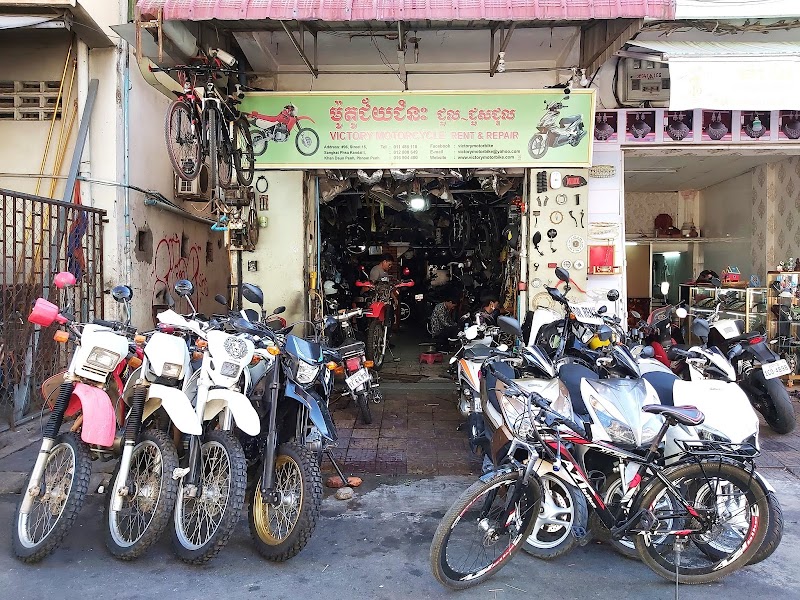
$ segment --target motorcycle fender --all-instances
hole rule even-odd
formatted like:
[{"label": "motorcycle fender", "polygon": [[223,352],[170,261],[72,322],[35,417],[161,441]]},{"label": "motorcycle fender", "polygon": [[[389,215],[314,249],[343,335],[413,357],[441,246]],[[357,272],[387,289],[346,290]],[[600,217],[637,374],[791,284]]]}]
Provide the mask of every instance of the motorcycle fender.
[{"label": "motorcycle fender", "polygon": [[201,435],[202,427],[190,400],[183,391],[159,384],[152,384],[149,389],[148,398],[145,405],[143,417],[143,422],[160,407],[163,407],[177,429],[184,433],[192,435]]},{"label": "motorcycle fender", "polygon": [[757,344],[748,346],[746,352],[752,354],[758,362],[763,363],[761,364],[775,362],[780,360],[780,356],[777,354],[763,342]]},{"label": "motorcycle fender", "polygon": [[67,409],[67,415],[75,414],[78,410],[82,411],[83,419],[81,430],[81,439],[88,444],[105,447],[109,447],[113,445],[116,432],[116,423],[113,405],[107,393],[102,389],[79,382],[75,384]]},{"label": "motorcycle fender", "polygon": [[246,396],[239,392],[224,388],[214,388],[209,390],[203,416],[203,421],[209,421],[226,408],[230,409],[237,427],[249,436],[257,436],[260,432],[260,420],[257,413]]},{"label": "motorcycle fender", "polygon": [[329,440],[333,440],[332,434],[329,429],[322,412],[316,400],[303,389],[292,382],[287,381],[284,395],[297,401],[304,405],[309,411],[309,416],[312,422],[317,428],[323,436]]},{"label": "motorcycle fender", "polygon": [[755,470],[754,474],[756,479],[760,482],[762,486],[770,492],[775,493],[775,489],[761,473]]},{"label": "motorcycle fender", "polygon": [[371,302],[369,308],[369,316],[372,318],[376,318],[380,320],[380,321],[384,321],[386,317],[386,304],[383,302]]}]

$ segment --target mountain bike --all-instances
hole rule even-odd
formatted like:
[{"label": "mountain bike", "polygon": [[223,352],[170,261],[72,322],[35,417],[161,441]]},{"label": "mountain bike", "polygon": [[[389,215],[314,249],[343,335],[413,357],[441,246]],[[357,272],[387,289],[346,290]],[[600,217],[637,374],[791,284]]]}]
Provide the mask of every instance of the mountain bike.
[{"label": "mountain bike", "polygon": [[[183,88],[183,92],[175,92],[177,97],[168,108],[165,121],[165,135],[168,154],[175,171],[182,180],[191,181],[198,177],[204,160],[209,159],[210,184],[213,189],[230,187],[234,168],[240,185],[247,186],[252,185],[255,161],[252,141],[247,121],[236,108],[241,98],[224,95],[218,90],[214,82],[216,75],[238,74],[237,71],[206,64],[197,66],[181,65],[171,68],[150,67],[153,72],[175,72]],[[198,79],[203,85],[198,86]]]}]

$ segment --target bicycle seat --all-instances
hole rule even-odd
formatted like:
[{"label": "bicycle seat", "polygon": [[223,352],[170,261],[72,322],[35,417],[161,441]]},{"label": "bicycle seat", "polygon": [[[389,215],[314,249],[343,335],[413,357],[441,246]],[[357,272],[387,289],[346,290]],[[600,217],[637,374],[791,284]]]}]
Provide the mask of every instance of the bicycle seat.
[{"label": "bicycle seat", "polygon": [[641,409],[645,412],[662,415],[669,419],[672,419],[680,424],[690,426],[697,426],[704,422],[704,414],[698,408],[691,406],[676,407],[659,405],[646,405]]}]

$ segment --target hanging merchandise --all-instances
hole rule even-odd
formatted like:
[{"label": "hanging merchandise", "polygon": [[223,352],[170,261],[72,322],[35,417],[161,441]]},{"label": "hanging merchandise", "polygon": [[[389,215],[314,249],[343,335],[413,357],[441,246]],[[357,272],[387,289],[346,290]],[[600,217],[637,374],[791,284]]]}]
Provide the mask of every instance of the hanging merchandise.
[{"label": "hanging merchandise", "polygon": [[550,187],[553,189],[557,189],[561,188],[562,184],[562,177],[560,172],[556,171],[552,171],[550,175]]},{"label": "hanging merchandise", "polygon": [[577,253],[583,252],[586,246],[585,240],[581,236],[577,235],[574,235],[568,238],[567,244],[567,248],[570,252]]},{"label": "hanging merchandise", "polygon": [[547,171],[541,171],[536,173],[536,193],[539,194],[546,192],[548,188],[547,183]]},{"label": "hanging merchandise", "polygon": [[561,193],[556,196],[555,200],[558,205],[564,205],[567,203],[568,199],[566,194],[562,193]]},{"label": "hanging merchandise", "polygon": [[587,180],[583,176],[575,175],[567,175],[563,177],[562,182],[563,187],[570,188],[576,188],[581,187],[587,185]]},{"label": "hanging merchandise", "polygon": [[547,236],[549,240],[551,251],[554,254],[557,250],[553,247],[554,239],[557,237],[558,233],[556,229],[552,228],[547,231]]},{"label": "hanging merchandise", "polygon": [[727,126],[722,122],[721,113],[717,112],[712,114],[712,119],[707,128],[706,134],[713,140],[717,141],[722,139],[728,132]]},{"label": "hanging merchandise", "polygon": [[550,216],[550,220],[552,224],[560,224],[563,220],[563,213],[557,210],[552,212]]},{"label": "hanging merchandise", "polygon": [[536,231],[532,238],[532,242],[536,251],[538,252],[540,256],[544,256],[544,254],[539,247],[542,240],[542,235],[540,231]]},{"label": "hanging merchandise", "polygon": [[648,123],[644,120],[644,116],[641,112],[636,115],[636,119],[631,126],[630,130],[634,138],[641,139],[648,135],[652,129]]}]

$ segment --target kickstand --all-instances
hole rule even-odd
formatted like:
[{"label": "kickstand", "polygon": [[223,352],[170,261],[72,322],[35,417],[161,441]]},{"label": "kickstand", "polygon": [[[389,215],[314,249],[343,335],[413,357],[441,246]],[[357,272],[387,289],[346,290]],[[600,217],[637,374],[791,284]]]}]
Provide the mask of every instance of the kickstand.
[{"label": "kickstand", "polygon": [[400,362],[400,358],[395,357],[395,356],[391,347],[387,344],[387,349],[391,355],[392,357],[392,361],[395,362]]},{"label": "kickstand", "polygon": [[341,470],[339,466],[335,460],[331,451],[330,448],[326,448],[324,451],[336,471],[338,475],[341,479],[345,487],[348,485],[348,481]]},{"label": "kickstand", "polygon": [[684,544],[683,540],[680,540],[676,538],[674,543],[675,559],[675,571],[676,575],[675,582],[675,600],[679,600],[679,576],[680,558],[682,549]]}]

